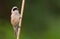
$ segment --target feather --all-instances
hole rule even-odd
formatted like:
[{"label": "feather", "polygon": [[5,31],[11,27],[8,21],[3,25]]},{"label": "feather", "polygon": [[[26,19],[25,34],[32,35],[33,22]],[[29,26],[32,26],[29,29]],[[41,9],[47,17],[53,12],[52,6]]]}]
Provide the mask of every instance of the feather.
[{"label": "feather", "polygon": [[15,36],[17,36],[18,30],[18,26],[15,26],[14,29]]}]

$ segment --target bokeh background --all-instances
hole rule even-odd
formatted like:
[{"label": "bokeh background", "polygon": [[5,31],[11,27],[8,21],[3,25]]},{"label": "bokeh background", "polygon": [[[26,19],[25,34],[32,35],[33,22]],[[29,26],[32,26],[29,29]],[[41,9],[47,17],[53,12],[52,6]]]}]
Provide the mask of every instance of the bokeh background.
[{"label": "bokeh background", "polygon": [[[24,14],[22,22],[22,25],[20,38],[23,39],[60,39],[60,0],[26,0],[25,5]],[[21,9],[21,1],[23,0],[0,0],[0,39],[16,39],[16,37],[14,35],[14,31],[10,21],[10,18],[11,12],[10,12],[12,7],[14,6],[18,6],[19,9]]]}]

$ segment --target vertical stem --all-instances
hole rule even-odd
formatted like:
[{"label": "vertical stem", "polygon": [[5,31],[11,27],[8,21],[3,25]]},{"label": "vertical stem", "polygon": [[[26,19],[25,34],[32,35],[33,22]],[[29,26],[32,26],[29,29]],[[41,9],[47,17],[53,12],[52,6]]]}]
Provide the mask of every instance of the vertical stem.
[{"label": "vertical stem", "polygon": [[22,0],[21,12],[20,16],[21,18],[19,22],[19,26],[17,35],[17,39],[19,39],[20,35],[19,37],[20,34],[21,26],[23,14],[24,8],[25,0]]}]

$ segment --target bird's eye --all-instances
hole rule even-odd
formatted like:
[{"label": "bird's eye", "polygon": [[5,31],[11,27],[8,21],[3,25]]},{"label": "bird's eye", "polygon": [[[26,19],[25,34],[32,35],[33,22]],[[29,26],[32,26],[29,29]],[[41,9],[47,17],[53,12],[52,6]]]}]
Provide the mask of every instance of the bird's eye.
[{"label": "bird's eye", "polygon": [[13,11],[18,10],[17,8],[14,8]]}]

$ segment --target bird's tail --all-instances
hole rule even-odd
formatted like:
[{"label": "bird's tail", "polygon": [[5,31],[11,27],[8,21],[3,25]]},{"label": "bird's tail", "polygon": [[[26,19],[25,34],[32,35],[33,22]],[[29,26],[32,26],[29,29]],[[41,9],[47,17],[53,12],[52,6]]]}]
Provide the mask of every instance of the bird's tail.
[{"label": "bird's tail", "polygon": [[18,30],[18,26],[15,26],[14,29],[15,36],[17,36]]}]

